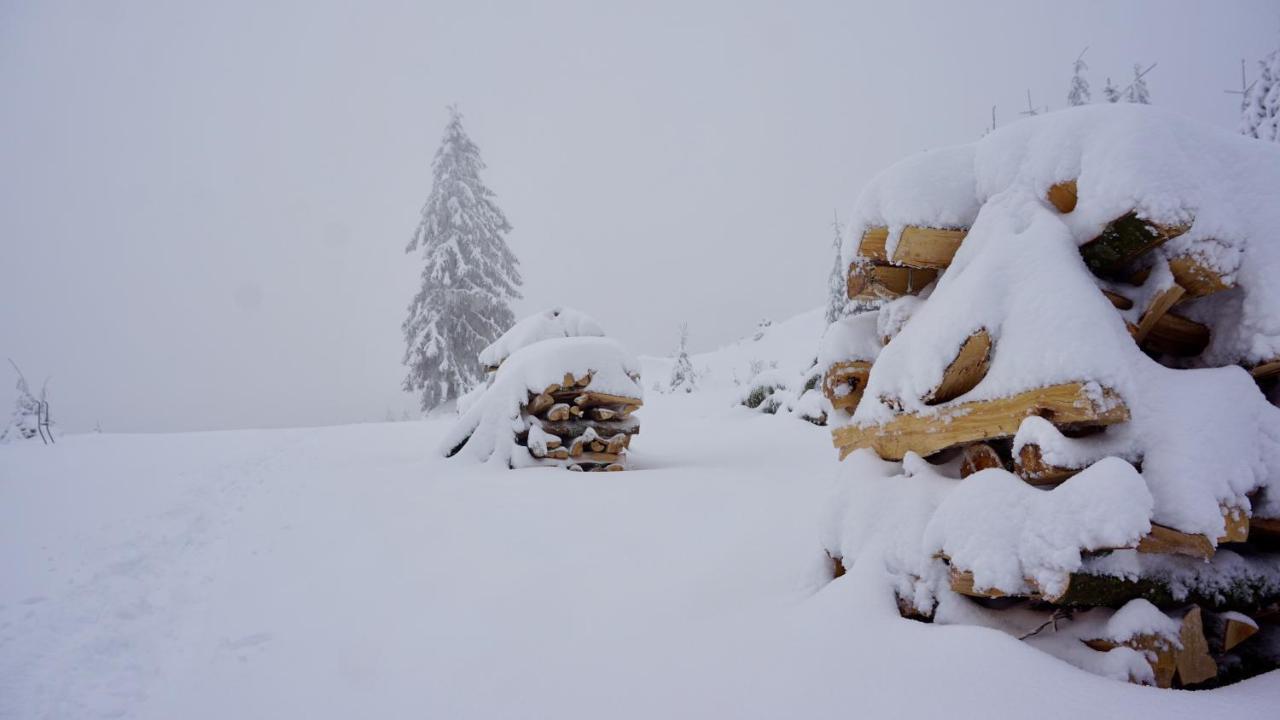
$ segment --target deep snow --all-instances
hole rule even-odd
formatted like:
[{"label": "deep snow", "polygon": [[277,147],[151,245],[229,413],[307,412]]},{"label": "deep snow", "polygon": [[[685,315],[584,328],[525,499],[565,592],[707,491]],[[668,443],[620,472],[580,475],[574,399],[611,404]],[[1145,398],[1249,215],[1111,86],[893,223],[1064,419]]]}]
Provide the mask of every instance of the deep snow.
[{"label": "deep snow", "polygon": [[[826,429],[733,407],[731,387],[687,395],[649,395],[627,472],[586,475],[553,469],[509,471],[439,458],[434,450],[449,420],[307,429],[163,435],[79,435],[48,448],[31,444],[0,448],[0,712],[4,718],[172,718],[287,717],[327,718],[976,717],[1267,717],[1280,702],[1280,675],[1274,673],[1219,690],[1196,693],[1154,690],[1096,677],[993,629],[925,625],[898,618],[882,555],[863,551],[846,576],[831,583],[820,537],[835,493],[859,464],[837,462]],[[888,501],[875,522],[896,521]]]}]

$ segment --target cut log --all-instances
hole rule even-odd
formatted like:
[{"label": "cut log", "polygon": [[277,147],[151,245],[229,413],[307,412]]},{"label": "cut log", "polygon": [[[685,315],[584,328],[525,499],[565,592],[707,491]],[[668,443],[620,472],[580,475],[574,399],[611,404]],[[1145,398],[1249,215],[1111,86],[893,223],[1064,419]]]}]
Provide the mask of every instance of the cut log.
[{"label": "cut log", "polygon": [[841,450],[841,460],[857,448],[870,447],[884,460],[901,460],[909,450],[926,457],[947,448],[999,438],[1012,437],[1025,417],[1034,415],[1043,417],[1061,427],[1107,425],[1127,421],[1129,417],[1128,409],[1114,391],[1078,383],[1069,383],[1031,390],[1002,399],[956,403],[929,415],[902,414],[881,425],[850,425],[833,430],[833,444]]},{"label": "cut log", "polygon": [[1076,180],[1071,180],[1060,182],[1050,187],[1047,193],[1047,199],[1059,212],[1064,214],[1072,212],[1078,203],[1077,184]]},{"label": "cut log", "polygon": [[583,417],[584,413],[583,409],[575,405],[576,406],[570,406],[569,409],[570,415],[575,418]]},{"label": "cut log", "polygon": [[605,422],[594,422],[580,419],[557,422],[546,420],[538,421],[545,432],[567,438],[579,436],[591,426],[601,437],[612,437],[620,433],[630,435],[639,433],[640,427],[638,419],[634,418],[630,418],[623,420],[617,419]]},{"label": "cut log", "polygon": [[1179,285],[1175,284],[1152,297],[1140,320],[1136,330],[1133,334],[1136,342],[1142,344],[1159,322],[1182,297],[1186,291]]},{"label": "cut log", "polygon": [[604,451],[609,453],[616,454],[625,448],[629,446],[630,436],[624,433],[619,433],[607,439]]},{"label": "cut log", "polygon": [[601,421],[605,421],[613,419],[618,414],[615,410],[604,407],[596,407],[590,409],[588,414],[591,419]]},{"label": "cut log", "polygon": [[1206,326],[1173,313],[1165,313],[1155,324],[1143,343],[1145,349],[1155,352],[1180,357],[1190,357],[1200,354],[1208,346],[1210,339],[1210,329]]},{"label": "cut log", "polygon": [[976,589],[973,573],[952,567],[949,571],[949,584],[952,591],[962,595],[979,598],[994,599],[1009,597],[1006,593],[994,588]]},{"label": "cut log", "polygon": [[553,398],[547,394],[537,394],[528,403],[526,410],[530,415],[539,415],[555,404]]},{"label": "cut log", "polygon": [[968,231],[964,229],[946,229],[908,226],[903,229],[892,259],[886,255],[887,228],[881,227],[871,228],[866,231],[859,246],[859,255],[868,259],[916,268],[943,269],[949,265]]},{"label": "cut log", "polygon": [[1259,626],[1254,620],[1240,613],[1229,613],[1224,616],[1225,624],[1223,642],[1223,651],[1229,651],[1258,632]]},{"label": "cut log", "polygon": [[619,412],[624,408],[629,407],[633,410],[644,404],[640,399],[587,390],[574,390],[563,390],[552,393],[553,398],[559,402],[569,403],[584,410],[592,407],[607,406],[619,406],[612,408]]},{"label": "cut log", "polygon": [[961,477],[965,478],[984,469],[1004,468],[1004,464],[996,450],[986,443],[975,443],[964,448],[962,464],[960,469]]},{"label": "cut log", "polygon": [[604,471],[613,472],[624,471],[625,469],[624,465],[617,463],[610,463],[604,467]]},{"label": "cut log", "polygon": [[1248,536],[1250,542],[1272,545],[1280,542],[1280,518],[1267,518],[1253,517],[1250,521]]},{"label": "cut log", "polygon": [[933,405],[951,401],[972,390],[985,376],[990,366],[992,343],[989,333],[984,329],[980,329],[965,340],[955,357],[945,370],[940,385],[922,399],[925,403]]},{"label": "cut log", "polygon": [[1174,554],[1200,558],[1207,560],[1213,557],[1216,549],[1209,538],[1203,535],[1185,533],[1153,523],[1150,532],[1139,541],[1137,549],[1140,553],[1163,554]]},{"label": "cut log", "polygon": [[1183,618],[1180,633],[1181,646],[1176,655],[1176,661],[1178,678],[1183,686],[1198,684],[1217,676],[1217,664],[1209,653],[1207,640],[1204,633],[1200,607],[1194,605]]},{"label": "cut log", "polygon": [[550,459],[563,460],[567,460],[569,457],[569,449],[562,447],[547,450],[545,457]]},{"label": "cut log", "polygon": [[1051,465],[1044,461],[1041,448],[1036,443],[1027,443],[1022,446],[1014,461],[1014,473],[1028,483],[1034,485],[1056,485],[1068,479],[1079,472],[1079,468],[1070,468]]},{"label": "cut log", "polygon": [[561,383],[561,387],[566,388],[572,388],[577,385],[577,381],[575,377],[572,373],[566,372]]},{"label": "cut log", "polygon": [[871,368],[871,363],[863,361],[846,361],[833,364],[824,374],[822,386],[823,394],[834,408],[853,412],[862,396]]},{"label": "cut log", "polygon": [[1249,539],[1251,523],[1249,515],[1242,508],[1231,508],[1223,507],[1223,511],[1225,527],[1224,534],[1218,539],[1218,543],[1236,543],[1245,542]]},{"label": "cut log", "polygon": [[564,403],[556,403],[547,410],[546,418],[552,422],[556,422],[568,420],[571,416],[569,404]]},{"label": "cut log", "polygon": [[597,439],[598,440],[593,440],[590,444],[590,450],[594,452],[604,452],[607,446],[605,442]]},{"label": "cut log", "polygon": [[583,452],[576,460],[583,463],[596,463],[604,465],[618,462],[623,456],[619,454],[603,452]]},{"label": "cut log", "polygon": [[1085,640],[1085,644],[1095,650],[1106,652],[1119,647],[1128,647],[1143,653],[1152,669],[1155,679],[1156,687],[1167,689],[1172,687],[1177,668],[1176,661],[1177,650],[1169,638],[1148,634],[1141,634],[1133,637],[1121,643],[1106,639]]},{"label": "cut log", "polygon": [[888,300],[907,295],[915,295],[936,279],[938,271],[933,269],[902,267],[869,261],[856,261],[850,265],[847,286],[847,295],[850,299],[873,300]]},{"label": "cut log", "polygon": [[1250,374],[1256,379],[1261,379],[1270,377],[1280,375],[1280,359],[1276,359],[1270,361],[1258,364],[1249,369]]},{"label": "cut log", "polygon": [[1165,242],[1186,232],[1189,226],[1166,226],[1148,222],[1139,218],[1131,212],[1111,222],[1099,237],[1080,247],[1080,253],[1088,266],[1097,276],[1117,278],[1140,256]]},{"label": "cut log", "polygon": [[1132,308],[1134,303],[1131,299],[1119,293],[1105,289],[1102,291],[1116,309],[1124,310],[1128,310]]},{"label": "cut log", "polygon": [[1175,257],[1169,260],[1169,266],[1178,285],[1184,288],[1188,297],[1197,298],[1232,288],[1219,273],[1204,263],[1194,254],[1187,254]]}]

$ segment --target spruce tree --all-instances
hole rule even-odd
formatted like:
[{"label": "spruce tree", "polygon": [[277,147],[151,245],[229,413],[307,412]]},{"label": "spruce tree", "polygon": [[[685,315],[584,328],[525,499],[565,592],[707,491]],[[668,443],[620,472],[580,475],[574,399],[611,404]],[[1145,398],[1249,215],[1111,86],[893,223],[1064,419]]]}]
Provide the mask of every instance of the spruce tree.
[{"label": "spruce tree", "polygon": [[1140,64],[1135,63],[1133,67],[1134,78],[1133,81],[1127,89],[1125,98],[1127,102],[1141,104],[1150,104],[1150,95],[1144,79],[1145,71],[1143,71]]},{"label": "spruce tree", "polygon": [[30,440],[41,434],[40,423],[42,408],[47,407],[47,381],[42,387],[38,396],[33,393],[22,372],[11,358],[9,362],[17,376],[16,386],[17,394],[13,411],[9,423],[0,434],[0,444],[20,440]]},{"label": "spruce tree", "polygon": [[1242,134],[1256,138],[1280,143],[1280,50],[1275,50],[1260,62],[1260,76],[1244,95],[1241,129]]},{"label": "spruce tree", "polygon": [[669,388],[670,392],[683,391],[690,394],[696,387],[697,376],[688,354],[687,342],[688,338],[688,325],[685,321],[681,326],[679,346],[672,372]]},{"label": "spruce tree", "polygon": [[1070,106],[1077,106],[1088,104],[1092,98],[1089,85],[1083,74],[1089,68],[1083,60],[1084,54],[1088,48],[1077,57],[1073,65],[1073,75],[1067,99]]},{"label": "spruce tree", "polygon": [[1103,90],[1103,95],[1107,102],[1112,103],[1117,103],[1120,99],[1121,95],[1117,87],[1113,84],[1112,79],[1108,77]]},{"label": "spruce tree", "polygon": [[825,317],[827,324],[831,324],[846,314],[847,298],[846,284],[847,280],[841,257],[842,231],[842,226],[836,214],[832,223],[833,235],[833,248],[834,258],[828,281],[828,300]]},{"label": "spruce tree", "polygon": [[479,150],[463,128],[461,112],[450,106],[450,120],[432,163],[433,185],[421,212],[420,222],[405,252],[411,253],[420,248],[424,262],[420,288],[409,305],[407,317],[402,326],[407,345],[403,360],[409,371],[402,385],[406,391],[420,393],[420,404],[424,412],[458,397],[476,385],[483,376],[477,354],[515,322],[509,301],[520,298],[521,279],[517,260],[504,239],[512,228],[495,201],[495,195],[478,177],[484,166]]}]

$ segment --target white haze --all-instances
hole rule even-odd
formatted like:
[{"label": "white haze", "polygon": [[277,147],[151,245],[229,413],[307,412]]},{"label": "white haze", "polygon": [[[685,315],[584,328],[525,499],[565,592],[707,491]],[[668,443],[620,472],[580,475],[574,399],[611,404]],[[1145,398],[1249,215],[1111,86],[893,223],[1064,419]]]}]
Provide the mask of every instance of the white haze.
[{"label": "white haze", "polygon": [[[644,3],[628,9],[603,9],[600,3],[335,3],[10,2],[0,6],[0,355],[17,359],[34,383],[49,375],[55,416],[70,430],[142,431],[336,423],[378,419],[416,406],[400,389],[403,315],[417,278],[417,259],[402,253],[429,187],[429,162],[447,118],[444,105],[457,102],[490,167],[486,178],[516,229],[509,238],[528,280],[517,316],[561,302],[589,312],[638,353],[667,354],[687,319],[693,350],[708,349],[747,333],[761,317],[780,319],[822,303],[831,259],[831,212],[848,209],[868,178],[906,153],[977,138],[996,104],[999,123],[1015,122],[1030,89],[1035,104],[1063,107],[1073,60],[1085,45],[1095,99],[1109,75],[1124,86],[1134,62],[1159,63],[1148,79],[1154,102],[1227,128],[1236,124],[1240,58],[1256,59],[1280,44],[1280,9],[1275,2],[740,3]],[[12,402],[12,377],[0,370],[0,413]]]}]

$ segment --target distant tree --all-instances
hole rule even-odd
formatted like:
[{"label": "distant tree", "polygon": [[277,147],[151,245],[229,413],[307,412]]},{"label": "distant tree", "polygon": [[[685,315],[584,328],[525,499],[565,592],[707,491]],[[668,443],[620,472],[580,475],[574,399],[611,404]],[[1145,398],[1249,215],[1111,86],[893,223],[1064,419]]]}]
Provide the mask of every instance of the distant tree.
[{"label": "distant tree", "polygon": [[403,328],[407,346],[403,361],[409,370],[402,386],[406,391],[420,393],[420,406],[425,411],[457,398],[481,381],[482,372],[477,355],[515,322],[510,302],[521,297],[518,288],[522,283],[517,260],[504,239],[512,228],[495,201],[495,195],[478,177],[485,167],[478,148],[463,129],[461,112],[450,106],[450,120],[432,163],[433,185],[421,212],[420,222],[405,252],[421,249],[424,262],[420,289],[411,301]]},{"label": "distant tree", "polygon": [[1120,90],[1114,85],[1110,77],[1108,77],[1103,90],[1103,95],[1107,102],[1112,103],[1117,103],[1121,98]]},{"label": "distant tree", "polygon": [[9,424],[0,435],[0,443],[4,443],[35,438],[41,434],[40,426],[41,408],[47,401],[47,379],[42,386],[38,396],[32,392],[23,372],[11,358],[9,362],[17,375],[16,388],[18,393]]},{"label": "distant tree", "polygon": [[681,324],[679,345],[668,388],[670,392],[682,391],[688,393],[696,389],[697,376],[689,357],[687,345],[688,337],[688,324],[685,322]]},{"label": "distant tree", "polygon": [[1134,78],[1132,82],[1126,90],[1125,99],[1127,102],[1140,104],[1150,104],[1150,95],[1144,79],[1145,74],[1155,67],[1153,65],[1145,70],[1143,70],[1140,64],[1135,63],[1133,67]]},{"label": "distant tree", "polygon": [[1242,111],[1241,133],[1247,136],[1269,141],[1280,142],[1280,50],[1275,50],[1259,62],[1260,74],[1253,84],[1245,90]]},{"label": "distant tree", "polygon": [[827,323],[831,324],[845,315],[847,311],[847,281],[846,272],[842,260],[842,244],[843,226],[839,220],[837,213],[833,216],[832,231],[832,242],[833,262],[828,281],[828,299],[825,317]]},{"label": "distant tree", "polygon": [[1084,55],[1088,48],[1084,48],[1073,64],[1073,74],[1067,99],[1068,106],[1077,106],[1088,104],[1091,100],[1090,86],[1083,73],[1089,68],[1083,60]]}]

